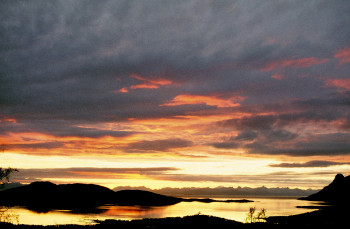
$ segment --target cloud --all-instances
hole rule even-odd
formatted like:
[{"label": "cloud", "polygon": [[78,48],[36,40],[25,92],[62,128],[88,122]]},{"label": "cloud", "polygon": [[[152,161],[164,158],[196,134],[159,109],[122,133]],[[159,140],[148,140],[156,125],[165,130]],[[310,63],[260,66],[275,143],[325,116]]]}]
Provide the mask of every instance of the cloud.
[{"label": "cloud", "polygon": [[214,96],[192,95],[188,95],[182,94],[184,95],[178,95],[172,100],[168,103],[161,105],[162,106],[176,106],[188,104],[205,104],[209,106],[217,106],[218,108],[239,106],[240,104],[236,102],[243,99],[238,97],[234,98],[226,98],[224,99],[218,98]]},{"label": "cloud", "polygon": [[[90,182],[94,179],[114,179],[116,182],[120,179],[134,179],[136,174],[138,178],[141,176],[146,179],[161,181],[190,182],[203,183],[207,182],[224,183],[234,182],[236,184],[257,184],[271,187],[272,186],[280,186],[285,184],[301,186],[313,184],[317,185],[320,181],[316,179],[311,180],[304,178],[315,174],[301,174],[300,178],[296,179],[295,176],[299,173],[291,172],[265,173],[266,174],[233,175],[183,174],[180,169],[173,167],[159,167],[137,168],[102,168],[82,167],[80,168],[59,168],[27,169],[19,169],[19,172],[12,174],[11,180],[17,182],[26,183],[45,180],[56,180],[57,183],[66,183],[66,180],[73,178],[78,180],[81,179],[86,179]],[[322,175],[328,175],[333,176],[335,173],[325,173]]]},{"label": "cloud", "polygon": [[326,58],[318,60],[317,58],[313,57],[306,57],[308,58],[292,59],[285,59],[274,61],[270,63],[267,64],[261,68],[261,71],[266,72],[272,71],[276,69],[284,68],[288,67],[305,68],[315,65],[326,63],[329,60]]},{"label": "cloud", "polygon": [[99,138],[108,136],[118,138],[129,136],[135,134],[135,132],[116,130],[110,130],[102,129],[87,127],[81,127],[82,123],[72,121],[51,120],[47,121],[40,121],[18,122],[14,123],[10,122],[1,122],[0,127],[1,133],[17,133],[26,132],[39,133],[52,136],[59,137],[68,137],[91,138]]},{"label": "cloud", "polygon": [[[189,111],[178,106],[168,110],[158,105],[167,103],[178,96],[185,95],[219,94],[226,91],[236,92],[253,84],[265,86],[268,84],[256,70],[273,66],[282,68],[291,67],[306,67],[326,64],[326,60],[340,45],[347,46],[337,37],[348,37],[349,31],[342,29],[348,27],[348,16],[343,4],[292,2],[294,3],[267,1],[256,6],[247,4],[243,1],[207,2],[199,4],[194,1],[183,1],[179,3],[153,1],[145,3],[134,1],[99,1],[99,3],[79,1],[73,2],[58,1],[54,3],[40,2],[19,3],[2,2],[2,21],[0,25],[3,32],[2,38],[5,49],[0,54],[6,68],[1,84],[3,102],[9,115],[21,119],[28,118],[40,120],[45,119],[70,119],[86,121],[117,120],[126,120],[131,117],[144,118],[163,116],[170,117],[177,114],[185,114]],[[266,38],[274,39],[275,43],[266,45]],[[309,33],[311,28],[319,28],[313,36]],[[317,14],[303,13],[318,8]],[[222,108],[223,101],[211,102]],[[256,94],[257,99],[262,96],[266,91]],[[339,36],[330,36],[334,31],[338,31]],[[182,82],[181,89],[173,85]],[[285,47],[278,41],[286,41]],[[328,47],[322,44],[327,41]],[[278,64],[270,64],[277,60]],[[114,93],[117,91],[130,93]]]},{"label": "cloud", "polygon": [[159,151],[157,152],[171,151],[172,149],[185,148],[193,145],[192,141],[176,138],[172,138],[170,139],[154,140],[144,141],[140,141],[128,144],[128,146],[124,149],[128,152],[146,152]]},{"label": "cloud", "polygon": [[346,48],[338,50],[337,50],[334,55],[335,58],[339,59],[339,65],[344,65],[342,64],[350,63],[350,48]]},{"label": "cloud", "polygon": [[12,175],[12,179],[21,182],[31,182],[37,180],[42,180],[62,178],[87,179],[127,179],[129,175],[133,175],[156,176],[161,174],[165,174],[169,172],[173,172],[179,169],[172,167],[161,167],[139,168],[104,168],[82,167],[76,168],[57,168],[49,169],[51,168],[37,169],[20,169],[19,172]]},{"label": "cloud", "polygon": [[273,124],[274,124],[276,120],[276,116],[270,115],[258,115],[254,116],[250,116],[237,119],[232,119],[219,122],[218,125],[221,126],[227,127],[231,126],[237,128],[241,130],[245,130],[250,129],[257,130],[270,129]]},{"label": "cloud", "polygon": [[[290,187],[295,185],[300,186],[313,186],[323,182],[324,186],[326,184],[325,181],[315,180],[311,180],[307,178],[314,174],[301,174],[293,172],[279,172],[277,173],[254,174],[244,175],[204,175],[176,174],[172,174],[162,175],[154,177],[154,179],[163,180],[183,182],[183,181],[192,182],[206,182],[225,183],[229,183],[242,184],[246,185],[247,183],[252,184],[257,184],[270,187],[273,186],[283,186],[288,184]],[[334,176],[334,172],[326,175]],[[295,179],[296,175],[300,175],[299,179]]]},{"label": "cloud", "polygon": [[160,87],[161,86],[169,85],[173,83],[169,80],[160,78],[154,79],[148,79],[135,74],[132,74],[131,77],[143,82],[140,84],[132,85],[128,87],[124,87],[121,89],[114,91],[118,93],[120,92],[123,93],[128,93],[131,88],[132,90],[139,89],[156,89]]},{"label": "cloud", "polygon": [[215,142],[210,145],[214,146],[215,148],[222,149],[239,149],[241,146],[242,145],[238,143],[233,141],[226,141],[224,142]]},{"label": "cloud", "polygon": [[274,74],[270,77],[277,80],[279,80],[283,79],[283,75],[279,74]]},{"label": "cloud", "polygon": [[[320,135],[307,139],[304,131],[298,131],[292,127],[302,123],[323,133],[325,123],[331,123],[333,133],[349,133],[349,98],[347,77],[349,70],[349,42],[346,38],[350,37],[350,18],[346,1],[329,2],[325,1],[267,1],[251,4],[246,1],[152,1],[61,1],[4,1],[0,3],[1,58],[0,83],[0,120],[16,120],[16,122],[0,121],[0,137],[18,136],[24,133],[34,133],[60,138],[74,137],[95,139],[104,137],[121,138],[139,134],[145,139],[119,148],[128,152],[166,152],[199,144],[210,144],[215,147],[229,149],[244,148],[250,153],[300,155],[333,154],[346,154],[345,150],[348,145],[343,141],[325,146],[323,150],[316,146],[324,139]],[[145,134],[134,120],[171,119],[188,116],[195,117],[219,115],[226,115],[226,121],[221,117],[214,124],[206,123],[214,134],[203,140],[207,132],[197,129],[195,134],[188,140],[173,131],[168,137],[165,132],[156,136]],[[46,143],[26,141],[6,143],[11,147],[26,148],[34,147],[52,149],[66,143],[52,138]],[[219,141],[216,137],[224,134],[225,130],[229,130],[227,141]],[[108,128],[108,123],[114,123],[115,129]],[[127,122],[129,128],[121,128]]]},{"label": "cloud", "polygon": [[341,165],[346,165],[350,164],[350,162],[343,162],[325,161],[320,161],[316,160],[314,161],[310,161],[303,163],[289,163],[271,164],[268,166],[272,167],[291,168],[299,168],[316,167],[327,167]]},{"label": "cloud", "polygon": [[244,140],[251,141],[257,138],[258,137],[258,133],[254,131],[242,131],[244,132],[240,132],[235,138],[235,140]]},{"label": "cloud", "polygon": [[[255,107],[251,110],[246,110],[251,114],[241,117],[219,121],[216,126],[220,131],[234,130],[238,135],[219,142],[214,142],[209,145],[220,149],[220,148],[237,150],[238,149],[250,154],[280,155],[297,156],[336,155],[350,155],[348,140],[346,140],[349,134],[347,131],[349,126],[347,121],[350,113],[349,106],[349,93],[345,92],[336,92],[326,98],[299,99],[293,100],[282,105],[276,104],[269,106]],[[340,131],[330,132],[325,131],[324,127],[329,125]],[[315,128],[320,130],[319,134],[313,131]],[[302,127],[303,131],[299,130],[298,126]],[[305,127],[309,127],[310,131],[306,130]],[[345,132],[339,130],[344,128]],[[248,137],[242,137],[247,135],[248,133]]]},{"label": "cloud", "polygon": [[330,79],[326,81],[326,86],[331,86],[341,89],[350,90],[350,79],[346,78],[347,79]]},{"label": "cloud", "polygon": [[350,155],[350,144],[347,139],[350,137],[350,135],[348,134],[335,133],[337,134],[316,134],[309,139],[298,138],[294,140],[291,144],[293,146],[264,144],[264,142],[257,141],[253,143],[245,145],[249,153],[254,154],[278,155],[299,156],[325,156],[330,155],[334,156],[339,155]]},{"label": "cloud", "polygon": [[23,149],[27,150],[29,149],[33,150],[40,149],[53,149],[62,148],[64,145],[64,143],[60,142],[45,142],[43,143],[35,143],[17,144],[2,144],[1,143],[0,148],[4,150]]}]

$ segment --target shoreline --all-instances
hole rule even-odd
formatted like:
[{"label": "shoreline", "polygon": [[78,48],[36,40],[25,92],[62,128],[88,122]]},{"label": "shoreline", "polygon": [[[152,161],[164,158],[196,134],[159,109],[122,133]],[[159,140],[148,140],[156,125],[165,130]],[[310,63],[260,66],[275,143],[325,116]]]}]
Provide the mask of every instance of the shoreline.
[{"label": "shoreline", "polygon": [[90,225],[79,225],[75,224],[57,225],[32,225],[5,223],[0,223],[0,228],[5,229],[52,229],[56,228],[67,229],[101,229],[124,228],[132,229],[133,228],[198,228],[206,228],[210,227],[223,228],[286,228],[300,226],[319,226],[324,225],[333,226],[344,225],[347,221],[347,209],[345,205],[337,206],[326,206],[310,212],[288,216],[271,216],[266,218],[266,222],[246,223],[214,216],[198,214],[181,217],[149,218],[130,220],[95,220],[96,224]]},{"label": "shoreline", "polygon": [[[245,214],[243,219],[241,216],[238,220],[236,217],[227,217],[218,215],[214,216],[207,212],[203,214],[199,213],[196,215],[197,212],[193,212],[187,215],[182,215],[162,216],[153,218],[149,218],[145,215],[143,216],[144,218],[139,217],[130,219],[124,218],[103,218],[89,219],[86,223],[82,223],[74,221],[57,221],[61,227],[63,227],[68,224],[73,224],[76,226],[81,226],[87,228],[95,228],[96,225],[101,224],[105,221],[109,222],[113,222],[117,224],[132,224],[146,220],[151,221],[155,223],[158,221],[163,221],[167,219],[176,219],[181,222],[182,218],[195,217],[199,215],[203,217],[219,218],[226,221],[236,222],[242,225],[247,214]],[[242,203],[246,203],[255,202],[255,201],[244,199],[234,199],[229,200],[220,198],[219,200],[194,198],[196,199],[187,199],[182,202],[191,202],[210,203],[215,202],[228,203],[233,202]],[[30,228],[29,225],[33,228],[47,228],[51,226],[57,226],[54,224],[41,224],[37,222],[40,225],[34,225],[30,222],[23,222],[19,221],[10,221],[16,224],[20,224],[22,227],[13,227],[16,228],[21,228],[25,227]],[[312,206],[307,206],[307,201],[305,201],[306,205],[304,206],[296,206],[296,208],[301,208],[308,209],[307,213],[324,207],[324,205]],[[281,216],[278,214],[273,214],[267,214],[267,216],[273,218],[283,217],[288,217],[293,215],[285,215]],[[293,214],[303,214],[299,212]],[[260,209],[258,206],[257,211]],[[248,214],[248,208],[246,212]]]}]

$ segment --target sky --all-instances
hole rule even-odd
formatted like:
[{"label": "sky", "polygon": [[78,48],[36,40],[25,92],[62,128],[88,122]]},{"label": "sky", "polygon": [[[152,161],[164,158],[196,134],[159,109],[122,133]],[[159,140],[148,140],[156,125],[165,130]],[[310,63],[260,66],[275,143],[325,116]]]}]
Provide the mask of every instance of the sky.
[{"label": "sky", "polygon": [[320,188],[329,183],[337,173],[350,174],[350,0],[295,0],[291,1],[275,0],[258,1],[248,0],[227,1],[223,0],[129,0],[107,1],[103,0],[11,1],[0,1],[0,167],[15,167],[20,171],[12,175],[12,182],[29,183],[35,181],[50,181],[56,183],[94,183],[112,188],[118,186],[143,186],[151,188],[174,187],[210,187],[225,186]]}]

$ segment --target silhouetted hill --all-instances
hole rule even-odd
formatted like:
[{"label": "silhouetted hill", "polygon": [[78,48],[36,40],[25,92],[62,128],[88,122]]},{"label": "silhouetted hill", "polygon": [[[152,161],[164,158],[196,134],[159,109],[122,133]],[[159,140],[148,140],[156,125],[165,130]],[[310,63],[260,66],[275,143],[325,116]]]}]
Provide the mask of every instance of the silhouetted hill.
[{"label": "silhouetted hill", "polygon": [[320,201],[325,201],[335,203],[350,202],[350,176],[345,177],[341,174],[337,174],[334,179],[329,185],[325,187],[320,191],[314,194],[309,195],[308,197],[301,198],[299,198],[303,200]]},{"label": "silhouetted hill", "polygon": [[23,184],[15,182],[13,183],[8,183],[0,184],[0,191],[3,191],[9,189],[18,187],[23,186]]},{"label": "silhouetted hill", "polygon": [[[132,220],[110,220],[100,221],[95,225],[54,225],[50,226],[28,225],[17,225],[6,223],[0,223],[0,228],[3,229],[147,229],[151,228],[158,229],[191,229],[218,228],[222,229],[243,228],[241,227],[247,228],[244,224],[233,220],[229,220],[213,216],[201,215],[192,215],[194,216],[177,217],[173,217],[153,219],[152,218]],[[261,228],[262,224],[258,224],[256,228]]]},{"label": "silhouetted hill", "polygon": [[136,190],[120,190],[122,191],[117,191],[115,194],[116,203],[120,205],[132,205],[153,206],[157,206],[172,205],[180,202],[183,200],[180,198],[172,197],[154,193],[148,191]]},{"label": "silhouetted hill", "polygon": [[13,206],[14,205],[26,206],[30,209],[40,212],[45,212],[51,209],[58,208],[58,209],[65,208],[72,209],[83,208],[87,208],[101,205],[113,199],[115,193],[109,189],[101,186],[89,184],[71,184],[57,185],[50,182],[34,182],[29,185],[19,187],[10,189],[0,192],[0,203]]},{"label": "silhouetted hill", "polygon": [[128,190],[116,192],[105,187],[91,184],[67,184],[57,185],[50,182],[34,182],[29,185],[10,189],[0,192],[0,204],[12,206],[19,205],[38,212],[46,212],[52,209],[72,209],[76,211],[80,210],[86,212],[88,208],[92,210],[96,207],[105,204],[135,205],[148,206],[161,206],[174,204],[182,201],[180,199],[144,191]]}]

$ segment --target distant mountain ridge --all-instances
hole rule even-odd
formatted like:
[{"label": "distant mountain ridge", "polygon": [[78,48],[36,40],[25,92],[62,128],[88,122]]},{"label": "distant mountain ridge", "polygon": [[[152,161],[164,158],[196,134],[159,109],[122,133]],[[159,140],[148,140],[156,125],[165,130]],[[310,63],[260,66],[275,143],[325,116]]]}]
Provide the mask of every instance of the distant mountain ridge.
[{"label": "distant mountain ridge", "polygon": [[324,201],[336,203],[349,203],[350,201],[350,176],[344,177],[344,175],[342,174],[337,174],[334,179],[329,185],[324,187],[323,189],[316,193],[310,195],[306,197],[300,199],[304,200],[317,201]]},{"label": "distant mountain ridge", "polygon": [[151,189],[144,187],[140,187],[120,186],[113,189],[115,191],[131,189],[136,189],[145,190],[165,195],[178,196],[184,197],[199,196],[212,196],[210,197],[219,196],[233,197],[248,196],[262,196],[273,197],[271,196],[280,197],[300,197],[310,195],[320,190],[316,190],[310,189],[304,190],[296,188],[295,189],[285,188],[274,188],[260,187],[256,188],[244,187],[239,187],[235,188],[231,187],[202,188],[169,188],[155,189]]}]

